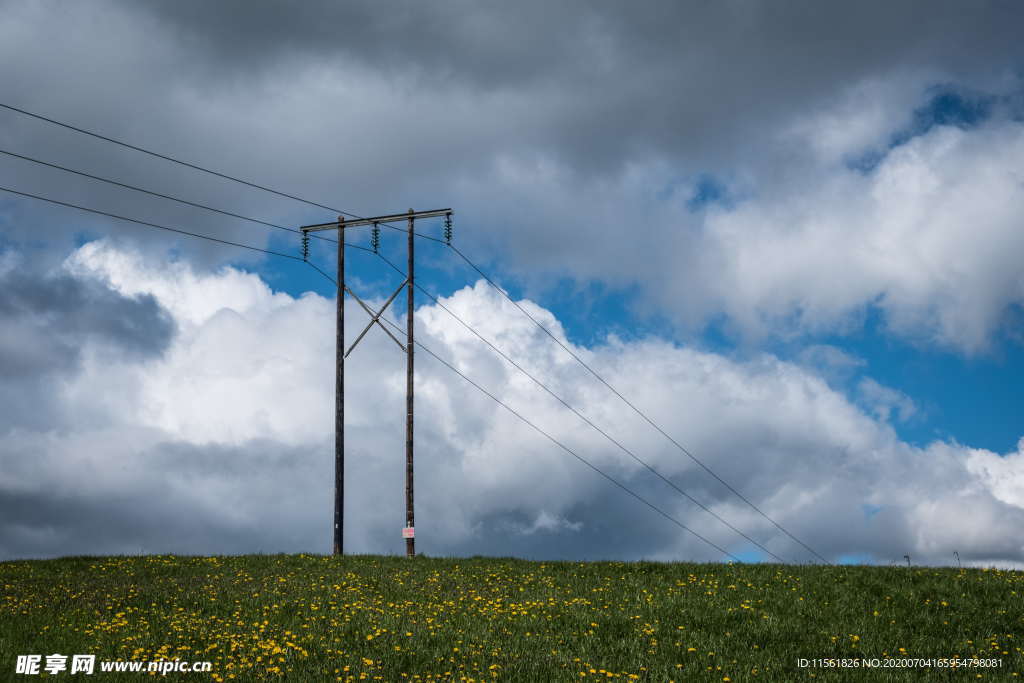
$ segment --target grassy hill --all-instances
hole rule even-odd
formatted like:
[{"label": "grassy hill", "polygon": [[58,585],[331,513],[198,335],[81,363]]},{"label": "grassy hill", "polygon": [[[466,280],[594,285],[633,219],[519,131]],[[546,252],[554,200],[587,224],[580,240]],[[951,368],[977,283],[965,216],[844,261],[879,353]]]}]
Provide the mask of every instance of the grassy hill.
[{"label": "grassy hill", "polygon": [[[99,661],[176,659],[211,662],[211,673],[170,673],[172,680],[417,681],[455,680],[550,681],[613,679],[653,681],[840,680],[1019,680],[1024,673],[1024,572],[894,567],[542,562],[487,558],[449,559],[354,556],[342,558],[279,555],[227,557],[90,557],[0,563],[0,680],[33,680],[15,673],[17,654],[59,654],[96,654],[96,672],[90,677],[63,671],[55,676],[75,680],[133,680],[147,674],[101,673]],[[962,665],[955,669],[921,665],[917,658],[999,660],[996,668]],[[861,662],[856,671],[810,665],[828,657]],[[864,669],[861,658],[878,659],[878,668]]]}]

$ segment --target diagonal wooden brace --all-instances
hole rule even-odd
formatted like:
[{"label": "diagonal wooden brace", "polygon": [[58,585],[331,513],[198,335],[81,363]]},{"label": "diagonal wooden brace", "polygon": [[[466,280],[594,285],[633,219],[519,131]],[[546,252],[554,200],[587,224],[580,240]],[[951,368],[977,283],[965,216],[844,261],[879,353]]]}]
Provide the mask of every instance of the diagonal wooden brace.
[{"label": "diagonal wooden brace", "polygon": [[375,323],[398,345],[401,350],[405,351],[406,347],[381,323],[380,317],[395,298],[403,289],[408,281],[407,279],[399,286],[382,307],[379,312],[374,313],[354,292],[346,286],[346,290],[362,307],[371,317],[370,321],[359,335],[345,354],[346,358]]}]

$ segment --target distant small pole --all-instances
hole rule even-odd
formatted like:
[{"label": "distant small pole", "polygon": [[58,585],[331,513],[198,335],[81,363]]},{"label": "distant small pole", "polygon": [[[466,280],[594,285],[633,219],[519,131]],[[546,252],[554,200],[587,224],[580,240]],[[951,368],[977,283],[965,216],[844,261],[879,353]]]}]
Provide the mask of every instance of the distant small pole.
[{"label": "distant small pole", "polygon": [[904,555],[904,556],[907,561],[908,569],[911,565],[911,560],[909,555]]},{"label": "distant small pole", "polygon": [[[410,530],[415,528],[414,519],[413,451],[414,427],[414,247],[415,241],[413,209],[409,208],[408,221],[408,268],[407,291],[407,412],[406,433],[406,490],[407,526]],[[412,533],[406,539],[407,558],[415,557],[415,539]]]},{"label": "distant small pole", "polygon": [[957,551],[954,551],[954,554],[956,558],[958,563],[958,567],[962,568],[961,560]]}]

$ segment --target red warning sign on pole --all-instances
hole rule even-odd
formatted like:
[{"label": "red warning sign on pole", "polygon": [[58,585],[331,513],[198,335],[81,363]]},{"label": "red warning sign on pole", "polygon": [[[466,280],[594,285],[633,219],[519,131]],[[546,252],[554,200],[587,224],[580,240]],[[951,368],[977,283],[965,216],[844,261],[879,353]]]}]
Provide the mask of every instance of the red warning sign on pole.
[{"label": "red warning sign on pole", "polygon": [[415,531],[414,527],[406,527],[402,529],[402,537],[406,539],[415,538]]}]

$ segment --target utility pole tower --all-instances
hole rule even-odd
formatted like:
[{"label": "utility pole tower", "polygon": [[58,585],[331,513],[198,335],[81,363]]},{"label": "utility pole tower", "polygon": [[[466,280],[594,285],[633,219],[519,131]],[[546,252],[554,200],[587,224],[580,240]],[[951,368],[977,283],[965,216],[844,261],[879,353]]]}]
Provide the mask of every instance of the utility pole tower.
[{"label": "utility pole tower", "polygon": [[[338,229],[336,339],[335,483],[333,555],[343,555],[344,504],[344,366],[346,358],[375,323],[406,353],[407,365],[406,432],[406,524],[401,533],[406,542],[406,556],[415,557],[415,535],[413,469],[414,443],[414,247],[415,242],[414,221],[419,218],[446,217],[445,240],[450,243],[452,209],[444,209],[416,212],[410,209],[407,213],[351,220],[339,215],[338,222],[302,226],[304,260],[308,258],[308,235],[312,232]],[[379,224],[404,220],[408,223],[408,271],[406,279],[387,300],[380,310],[375,312],[344,284],[344,230],[364,226],[373,226],[372,246],[376,253],[379,245]],[[370,321],[346,351],[344,341],[344,295],[349,293],[370,316]],[[381,316],[404,287],[407,292],[407,317],[406,344],[402,344],[380,320]]]}]

